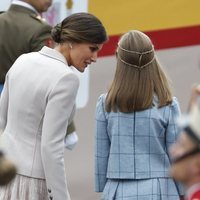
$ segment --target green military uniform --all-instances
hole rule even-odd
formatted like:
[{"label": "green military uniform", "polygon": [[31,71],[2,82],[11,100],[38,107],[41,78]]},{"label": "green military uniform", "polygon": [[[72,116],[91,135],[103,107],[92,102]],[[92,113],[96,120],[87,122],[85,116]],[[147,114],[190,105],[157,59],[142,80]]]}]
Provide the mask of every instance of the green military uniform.
[{"label": "green military uniform", "polygon": [[0,57],[1,55],[0,62],[0,83],[3,84],[4,82],[5,76],[10,67],[21,54],[40,50],[47,40],[51,38],[50,32],[52,27],[42,20],[37,13],[30,9],[19,5],[12,4],[8,10],[8,11],[0,15]]},{"label": "green military uniform", "polygon": [[[12,65],[19,56],[24,53],[27,53],[39,50],[51,40],[51,26],[42,19],[37,13],[30,9],[20,5],[11,4],[10,8],[7,11],[0,14],[0,84],[4,84],[6,74]],[[75,131],[74,123],[73,122],[68,126],[67,134]]]}]

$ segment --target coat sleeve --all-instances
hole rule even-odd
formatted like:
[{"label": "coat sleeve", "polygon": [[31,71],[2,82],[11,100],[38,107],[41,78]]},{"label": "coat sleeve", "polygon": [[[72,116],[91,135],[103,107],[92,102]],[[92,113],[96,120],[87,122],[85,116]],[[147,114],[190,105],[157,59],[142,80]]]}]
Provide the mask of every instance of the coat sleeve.
[{"label": "coat sleeve", "polygon": [[110,140],[107,131],[107,122],[105,114],[105,110],[104,106],[105,96],[103,95],[99,97],[96,107],[96,123],[95,142],[95,191],[98,192],[102,192],[105,186],[106,182],[106,176],[107,172],[108,160],[110,148]]},{"label": "coat sleeve", "polygon": [[[170,154],[170,148],[172,144],[176,141],[180,133],[180,129],[179,131],[177,123],[177,118],[180,117],[181,113],[180,107],[177,98],[174,97],[172,103],[169,108],[169,111],[168,116],[169,116],[168,120],[168,124],[166,132],[166,143],[167,153],[171,161]],[[184,188],[180,183],[175,181],[176,186],[179,193],[179,195],[184,195]]]},{"label": "coat sleeve", "polygon": [[177,99],[174,96],[172,103],[169,107],[169,109],[167,113],[166,113],[168,120],[166,132],[166,146],[168,155],[170,155],[169,151],[170,147],[177,139],[179,135],[180,131],[178,130],[178,126],[176,122],[177,122],[178,117],[180,117],[181,113],[179,104]]},{"label": "coat sleeve", "polygon": [[77,92],[79,84],[79,81],[76,75],[72,73],[68,73],[70,74],[65,75],[60,79],[52,90],[49,95],[45,112],[42,131],[41,146],[41,151],[42,159],[45,175],[49,198],[52,199],[58,199],[69,200],[70,198],[68,193],[66,177],[65,173],[64,154],[64,140],[68,123],[69,118],[74,106]]}]

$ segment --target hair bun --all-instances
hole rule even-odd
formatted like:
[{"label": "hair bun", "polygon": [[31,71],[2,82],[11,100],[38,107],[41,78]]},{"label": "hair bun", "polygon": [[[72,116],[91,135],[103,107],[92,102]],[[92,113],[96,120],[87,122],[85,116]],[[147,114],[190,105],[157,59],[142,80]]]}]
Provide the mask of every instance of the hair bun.
[{"label": "hair bun", "polygon": [[51,35],[53,39],[56,43],[60,43],[60,41],[61,37],[60,39],[61,33],[61,24],[60,23],[58,24],[52,28]]}]

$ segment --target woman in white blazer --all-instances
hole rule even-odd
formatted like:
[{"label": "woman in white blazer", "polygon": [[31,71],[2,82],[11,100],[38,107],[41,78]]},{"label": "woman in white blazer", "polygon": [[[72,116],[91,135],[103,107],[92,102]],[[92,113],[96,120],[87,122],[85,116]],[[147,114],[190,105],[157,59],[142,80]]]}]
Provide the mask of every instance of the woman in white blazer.
[{"label": "woman in white blazer", "polygon": [[27,200],[31,199],[40,200],[69,200],[70,196],[68,192],[65,173],[64,156],[64,142],[67,126],[73,116],[76,95],[79,85],[79,80],[70,67],[74,66],[78,71],[83,72],[88,65],[96,61],[98,52],[102,47],[107,38],[105,29],[101,22],[94,16],[88,13],[75,13],[66,18],[52,29],[52,38],[57,44],[54,49],[43,47],[39,52],[35,52],[24,54],[17,59],[7,74],[5,84],[1,95],[0,104],[0,128],[3,132],[0,139],[4,149],[8,157],[15,162],[18,170],[17,175],[13,181],[5,187],[0,188],[0,200]]}]

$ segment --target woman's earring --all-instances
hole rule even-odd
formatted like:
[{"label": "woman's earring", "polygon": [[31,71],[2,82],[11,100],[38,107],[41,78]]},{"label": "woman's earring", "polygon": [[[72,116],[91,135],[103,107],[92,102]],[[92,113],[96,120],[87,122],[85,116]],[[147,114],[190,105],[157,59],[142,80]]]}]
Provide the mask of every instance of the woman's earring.
[{"label": "woman's earring", "polygon": [[70,49],[72,49],[72,44],[70,42],[69,45]]}]

